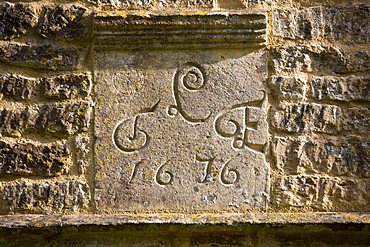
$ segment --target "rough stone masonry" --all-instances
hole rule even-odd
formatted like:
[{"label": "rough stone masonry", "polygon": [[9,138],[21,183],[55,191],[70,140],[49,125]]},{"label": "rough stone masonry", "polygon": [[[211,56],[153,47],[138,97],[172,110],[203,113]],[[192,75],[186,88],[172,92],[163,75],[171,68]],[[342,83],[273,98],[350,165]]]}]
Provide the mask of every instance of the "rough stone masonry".
[{"label": "rough stone masonry", "polygon": [[370,6],[369,1],[275,0],[154,0],[82,1],[67,3],[33,0],[24,2],[0,2],[0,215],[46,214],[99,215],[122,214],[214,214],[340,212],[370,212]]}]

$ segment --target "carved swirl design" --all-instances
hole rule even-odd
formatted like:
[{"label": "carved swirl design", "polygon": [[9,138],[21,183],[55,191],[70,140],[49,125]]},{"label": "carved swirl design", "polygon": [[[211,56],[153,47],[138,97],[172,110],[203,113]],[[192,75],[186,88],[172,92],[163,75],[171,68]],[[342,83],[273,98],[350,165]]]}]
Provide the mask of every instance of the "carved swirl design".
[{"label": "carved swirl design", "polygon": [[127,152],[134,152],[139,150],[147,146],[149,142],[149,136],[146,132],[142,130],[138,130],[137,123],[139,116],[128,119],[120,123],[116,128],[113,135],[113,140],[118,149]]},{"label": "carved swirl design", "polygon": [[138,122],[139,118],[142,114],[151,113],[155,111],[160,101],[159,99],[153,106],[141,109],[137,115],[123,121],[114,129],[113,134],[113,141],[117,148],[125,152],[133,152],[138,151],[144,148],[148,145],[150,138],[148,134],[143,130],[138,129]]},{"label": "carved swirl design", "polygon": [[195,66],[184,66],[179,72],[179,80],[182,82],[183,86],[189,90],[197,90],[201,89],[204,85],[205,82],[202,71],[197,67]]},{"label": "carved swirl design", "polygon": [[211,116],[212,112],[206,113],[201,117],[197,117],[183,109],[186,103],[181,95],[187,92],[189,93],[202,90],[206,83],[206,81],[203,70],[199,64],[189,63],[178,69],[174,77],[173,90],[174,96],[176,104],[172,105],[168,108],[168,113],[170,116],[174,116],[180,113],[183,118],[188,121],[193,123],[204,122]]}]

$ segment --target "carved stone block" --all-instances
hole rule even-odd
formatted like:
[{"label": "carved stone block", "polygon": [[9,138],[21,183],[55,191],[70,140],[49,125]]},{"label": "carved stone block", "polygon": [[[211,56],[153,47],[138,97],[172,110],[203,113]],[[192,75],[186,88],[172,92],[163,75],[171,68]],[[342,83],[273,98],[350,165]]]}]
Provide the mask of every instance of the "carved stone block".
[{"label": "carved stone block", "polygon": [[[265,160],[267,137],[266,53],[263,47],[265,15],[234,13],[217,13],[165,16],[128,13],[115,14],[98,13],[96,18],[95,87],[96,181],[95,197],[97,208],[104,211],[126,211],[137,212],[170,211],[184,212],[199,211],[239,211],[264,209],[268,200],[269,182],[269,168]],[[229,29],[232,24],[236,29]],[[178,49],[165,49],[169,47]]]}]

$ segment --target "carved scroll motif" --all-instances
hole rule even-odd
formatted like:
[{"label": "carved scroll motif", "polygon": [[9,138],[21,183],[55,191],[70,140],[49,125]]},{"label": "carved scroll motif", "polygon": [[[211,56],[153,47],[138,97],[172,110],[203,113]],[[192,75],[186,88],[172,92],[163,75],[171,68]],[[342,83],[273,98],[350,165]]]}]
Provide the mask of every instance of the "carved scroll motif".
[{"label": "carved scroll motif", "polygon": [[188,103],[183,97],[185,94],[189,94],[201,91],[204,87],[206,83],[205,75],[201,66],[194,63],[188,63],[179,69],[178,69],[175,75],[173,85],[173,92],[176,104],[169,106],[168,111],[169,116],[174,116],[179,113],[184,119],[190,122],[195,123],[204,122],[211,116],[212,112],[203,113],[202,109],[198,109],[202,116],[194,116],[198,114],[196,113],[187,111],[184,106]]},{"label": "carved scroll motif", "polygon": [[113,141],[117,148],[125,152],[133,152],[138,151],[146,147],[149,143],[150,138],[146,131],[142,130],[138,128],[138,123],[139,119],[143,114],[148,113],[154,112],[158,105],[160,101],[160,99],[154,106],[146,108],[141,109],[138,114],[133,117],[124,120],[114,129],[113,134]]},{"label": "carved scroll motif", "polygon": [[[266,95],[264,91],[264,95],[261,100],[249,102],[244,103],[233,106],[231,109],[217,117],[215,120],[214,125],[216,133],[225,138],[233,138],[232,145],[233,148],[238,149],[248,148],[258,152],[263,152],[265,144],[253,143],[248,142],[248,131],[253,130],[258,130],[258,121],[249,121],[251,113],[256,109],[261,109],[264,102]],[[244,115],[242,121],[238,121],[236,116]],[[233,119],[234,116],[237,119]]]}]

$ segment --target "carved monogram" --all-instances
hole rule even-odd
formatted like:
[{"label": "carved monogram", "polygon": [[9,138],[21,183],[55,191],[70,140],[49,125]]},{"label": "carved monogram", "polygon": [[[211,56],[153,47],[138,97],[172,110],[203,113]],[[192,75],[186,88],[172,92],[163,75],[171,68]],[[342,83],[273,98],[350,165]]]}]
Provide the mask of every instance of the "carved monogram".
[{"label": "carved monogram", "polygon": [[[190,124],[202,124],[213,119],[214,132],[221,138],[231,139],[231,148],[237,150],[241,150],[245,148],[263,154],[266,143],[254,143],[249,140],[248,136],[250,131],[258,131],[259,121],[253,114],[257,110],[261,110],[264,106],[266,95],[265,91],[260,91],[261,96],[259,100],[241,103],[233,106],[220,112],[206,111],[202,109],[193,109],[187,106],[187,102],[184,95],[206,90],[207,79],[205,69],[200,65],[195,63],[189,62],[180,67],[176,72],[173,78],[173,94],[174,104],[168,105],[167,110],[168,115],[172,117],[179,115]],[[145,129],[139,128],[139,121],[145,121],[147,114],[155,114],[157,107],[162,103],[159,99],[156,104],[141,109],[132,117],[120,121],[113,131],[113,140],[116,147],[123,152],[128,153],[139,152],[149,146],[152,138]],[[206,183],[215,180],[220,181],[221,184],[227,186],[233,185],[239,182],[241,178],[238,169],[238,163],[244,163],[237,156],[228,160],[221,165],[221,169],[215,173],[211,171],[216,157],[206,158],[195,156],[194,163],[200,163],[204,165],[204,176],[198,179],[198,183]],[[175,178],[174,173],[167,169],[172,162],[172,158],[170,158],[158,167],[154,176],[156,183],[161,186],[166,186],[171,184]],[[131,182],[137,177],[138,167],[144,163],[145,159],[135,162],[129,182]],[[134,77],[141,78],[141,73],[129,71],[127,75],[121,75],[121,78],[130,78]],[[219,179],[213,179],[216,175]]]}]

